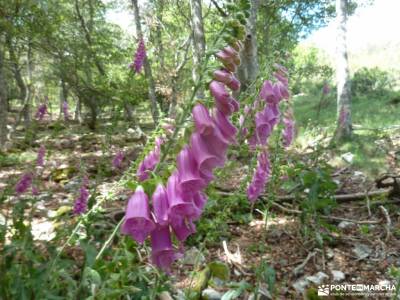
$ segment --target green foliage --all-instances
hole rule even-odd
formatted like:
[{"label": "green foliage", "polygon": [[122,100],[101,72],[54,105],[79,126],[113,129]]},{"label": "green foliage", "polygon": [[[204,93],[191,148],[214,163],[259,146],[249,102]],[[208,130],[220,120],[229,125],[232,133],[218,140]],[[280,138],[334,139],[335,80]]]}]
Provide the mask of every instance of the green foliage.
[{"label": "green foliage", "polygon": [[330,82],[334,72],[332,68],[328,63],[326,58],[324,58],[320,50],[314,47],[306,47],[298,46],[293,53],[291,70],[293,75],[292,80],[293,82],[291,86],[293,94],[304,93],[308,93],[316,95],[321,95],[324,83]]},{"label": "green foliage", "polygon": [[386,71],[380,69],[376,67],[374,68],[365,68],[365,67],[356,71],[353,76],[351,80],[351,87],[352,95],[355,97],[361,96],[378,98],[388,96],[393,88],[394,81],[390,73]]}]

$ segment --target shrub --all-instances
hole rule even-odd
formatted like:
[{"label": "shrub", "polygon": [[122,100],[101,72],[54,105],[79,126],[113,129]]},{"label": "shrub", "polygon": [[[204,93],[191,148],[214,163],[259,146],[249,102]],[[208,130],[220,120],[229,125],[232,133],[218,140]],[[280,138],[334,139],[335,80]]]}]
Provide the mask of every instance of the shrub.
[{"label": "shrub", "polygon": [[388,95],[388,94],[393,87],[394,80],[390,73],[386,71],[380,69],[376,67],[374,68],[368,68],[364,67],[355,72],[351,80],[351,84],[352,96],[356,97],[359,96],[370,96],[379,97]]}]

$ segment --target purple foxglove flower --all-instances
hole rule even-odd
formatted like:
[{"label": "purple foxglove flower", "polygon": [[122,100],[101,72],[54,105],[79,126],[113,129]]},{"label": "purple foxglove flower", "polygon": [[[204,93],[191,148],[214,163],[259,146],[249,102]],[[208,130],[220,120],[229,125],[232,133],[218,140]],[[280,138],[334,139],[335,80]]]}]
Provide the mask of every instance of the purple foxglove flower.
[{"label": "purple foxglove flower", "polygon": [[241,128],[244,124],[244,120],[245,121],[244,115],[240,115],[239,118],[239,125]]},{"label": "purple foxglove flower", "polygon": [[23,174],[20,179],[16,185],[15,190],[18,195],[26,192],[28,189],[32,184],[33,176],[32,174],[28,172]]},{"label": "purple foxglove flower", "polygon": [[240,62],[240,57],[239,53],[232,47],[230,46],[223,48],[223,52],[224,52],[230,57],[231,57],[232,62],[236,65],[240,65],[241,61]]},{"label": "purple foxglove flower", "polygon": [[213,75],[215,80],[221,82],[225,84],[228,84],[232,82],[233,78],[233,74],[225,69],[221,69],[219,70],[214,71]]},{"label": "purple foxglove flower", "polygon": [[79,195],[77,199],[75,200],[74,204],[73,213],[76,215],[80,215],[86,212],[87,208],[87,202],[89,198],[89,192],[85,186],[83,185],[82,185],[79,191]]},{"label": "purple foxglove flower", "polygon": [[47,112],[47,105],[43,103],[44,104],[40,104],[36,112],[35,117],[36,119],[41,121],[44,117],[44,116]]},{"label": "purple foxglove flower", "polygon": [[226,115],[231,115],[233,112],[238,111],[239,107],[238,103],[229,93],[225,88],[225,86],[223,83],[216,81],[212,81],[209,86],[211,94],[215,99],[216,105],[218,109]]},{"label": "purple foxglove flower", "polygon": [[261,193],[265,190],[265,186],[269,178],[270,174],[270,164],[268,156],[268,153],[264,151],[259,154],[257,166],[251,182],[247,190],[248,199],[253,203],[255,202]]},{"label": "purple foxglove flower", "polygon": [[197,214],[194,219],[195,220],[199,219],[202,213],[207,202],[207,197],[204,192],[198,191],[200,192],[196,192],[193,196],[193,202],[197,210]]},{"label": "purple foxglove flower", "polygon": [[138,186],[134,194],[130,198],[128,202],[125,214],[125,218],[124,222],[122,226],[122,233],[127,235],[131,235],[138,243],[142,244],[148,235],[154,230],[156,226],[151,218],[149,208],[148,198],[142,187]]},{"label": "purple foxglove flower", "polygon": [[235,64],[235,60],[237,63],[237,58],[233,59],[235,58],[232,57],[226,52],[222,50],[223,51],[220,51],[215,54],[217,58],[221,61],[226,69],[231,72],[235,73],[237,70],[237,64]]},{"label": "purple foxglove flower", "polygon": [[32,195],[36,196],[39,195],[39,191],[37,187],[33,186],[32,185],[31,192],[32,190]]},{"label": "purple foxglove flower", "polygon": [[199,173],[198,166],[190,147],[186,145],[180,152],[177,157],[177,167],[179,174],[179,185],[182,192],[187,193],[194,193],[202,189],[206,186],[206,182],[202,179]]},{"label": "purple foxglove flower", "polygon": [[246,115],[250,113],[251,109],[251,107],[247,105],[245,105],[244,110],[244,114]]},{"label": "purple foxglove flower", "polygon": [[191,200],[191,195],[182,191],[180,187],[179,175],[176,170],[169,178],[167,184],[167,193],[169,208],[169,216],[170,220],[178,218],[190,218],[196,215],[196,210]]},{"label": "purple foxglove flower", "polygon": [[227,84],[227,85],[232,91],[236,91],[240,89],[240,82],[236,77],[232,76],[232,81]]},{"label": "purple foxglove flower", "polygon": [[290,98],[290,94],[289,91],[288,86],[280,82],[277,82],[276,84],[279,89],[281,95],[284,99],[288,99]]},{"label": "purple foxglove flower", "polygon": [[187,237],[196,232],[196,228],[194,223],[193,223],[191,219],[186,219],[177,217],[172,220],[171,225],[172,228],[176,236],[179,241],[184,242],[187,238]]},{"label": "purple foxglove flower", "polygon": [[137,172],[137,174],[139,181],[143,181],[149,178],[149,171],[153,171],[159,162],[160,158],[161,146],[163,144],[164,140],[161,138],[157,137],[155,140],[155,146],[153,150],[149,152],[147,156],[144,159],[139,165]]},{"label": "purple foxglove flower", "polygon": [[325,83],[322,90],[323,95],[325,95],[329,94],[330,90],[330,88],[328,84],[326,83]]},{"label": "purple foxglove flower", "polygon": [[237,128],[230,122],[226,115],[225,115],[221,112],[218,109],[215,113],[214,119],[217,126],[221,133],[224,138],[232,143],[236,143]]},{"label": "purple foxglove flower", "polygon": [[173,262],[183,256],[178,253],[172,244],[169,227],[167,226],[157,226],[157,228],[151,232],[151,241],[152,253],[151,255],[152,263],[162,270],[168,273]]},{"label": "purple foxglove flower", "polygon": [[116,169],[120,169],[122,167],[122,163],[124,158],[124,153],[122,151],[118,151],[114,157],[112,161],[112,166]]},{"label": "purple foxglove flower", "polygon": [[275,72],[274,75],[277,80],[285,86],[287,87],[288,85],[288,81],[287,77],[283,75],[283,74],[279,72]]},{"label": "purple foxglove flower", "polygon": [[204,135],[208,135],[212,133],[214,129],[213,128],[214,126],[213,121],[210,115],[208,110],[204,105],[200,104],[196,104],[192,111],[193,117],[193,118],[197,132]]},{"label": "purple foxglove flower", "polygon": [[274,105],[267,105],[264,110],[256,113],[256,132],[257,140],[259,144],[264,145],[267,143],[267,140],[270,135],[272,131],[274,126],[279,122],[279,113],[278,106]]},{"label": "purple foxglove flower", "polygon": [[144,159],[139,166],[137,173],[137,175],[140,181],[143,181],[149,178],[149,171],[150,171],[154,170],[159,161],[160,157],[160,153],[156,149],[149,152],[149,153]]},{"label": "purple foxglove flower", "polygon": [[213,169],[217,167],[217,166],[222,167],[224,164],[224,159],[210,151],[208,147],[206,139],[198,133],[193,133],[191,137],[191,146],[193,153],[198,165],[199,171],[203,178],[207,181],[213,180],[213,175],[212,173]]},{"label": "purple foxglove flower", "polygon": [[64,119],[65,121],[69,120],[70,117],[69,112],[68,102],[66,101],[64,101],[63,104],[62,109],[63,107],[63,111]]},{"label": "purple foxglove flower", "polygon": [[135,73],[140,73],[141,70],[144,64],[144,61],[146,57],[146,51],[144,41],[142,38],[139,42],[139,43],[138,47],[136,51],[133,65]]},{"label": "purple foxglove flower", "polygon": [[38,167],[43,167],[44,165],[44,159],[46,151],[46,149],[44,145],[41,145],[38,151],[37,158],[37,163],[36,163]]},{"label": "purple foxglove flower", "polygon": [[163,185],[162,184],[158,184],[154,193],[153,192],[152,200],[154,216],[156,223],[163,226],[168,224],[169,219],[168,215],[169,207],[167,193]]},{"label": "purple foxglove flower", "polygon": [[259,96],[262,99],[268,102],[268,103],[275,102],[275,95],[272,82],[268,80],[265,80],[261,89]]},{"label": "purple foxglove flower", "polygon": [[285,125],[283,132],[283,144],[285,147],[289,147],[291,144],[294,138],[295,130],[295,123],[293,119],[293,114],[291,110],[288,110],[288,111],[284,119],[283,120],[284,125]]}]

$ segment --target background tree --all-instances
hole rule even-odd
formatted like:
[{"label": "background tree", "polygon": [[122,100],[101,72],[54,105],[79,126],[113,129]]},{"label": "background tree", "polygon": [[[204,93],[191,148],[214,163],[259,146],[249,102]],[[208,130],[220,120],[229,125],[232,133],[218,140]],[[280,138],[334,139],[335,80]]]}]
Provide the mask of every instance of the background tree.
[{"label": "background tree", "polygon": [[336,68],[337,90],[337,128],[335,134],[336,139],[338,140],[350,138],[352,134],[351,109],[351,99],[350,80],[348,62],[348,57],[346,41],[348,0],[336,0],[337,26],[337,51]]}]

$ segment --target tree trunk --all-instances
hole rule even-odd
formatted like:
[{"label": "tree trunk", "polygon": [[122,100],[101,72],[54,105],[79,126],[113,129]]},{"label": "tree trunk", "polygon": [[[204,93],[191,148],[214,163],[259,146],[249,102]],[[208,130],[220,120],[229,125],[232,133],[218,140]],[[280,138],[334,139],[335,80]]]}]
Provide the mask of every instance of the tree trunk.
[{"label": "tree trunk", "polygon": [[64,101],[67,101],[68,95],[68,90],[65,81],[61,78],[60,82],[59,99],[59,117],[57,118],[62,119],[63,117],[63,105]]},{"label": "tree trunk", "polygon": [[247,33],[246,38],[244,43],[244,47],[241,53],[241,64],[238,70],[238,77],[241,83],[241,92],[245,91],[253,82],[257,78],[259,71],[258,59],[257,54],[257,46],[256,27],[257,15],[259,4],[259,0],[251,0],[251,6],[250,17],[248,18]]},{"label": "tree trunk", "polygon": [[11,38],[8,34],[6,37],[6,42],[10,59],[13,74],[20,92],[20,93],[19,97],[21,101],[23,106],[24,106],[27,92],[27,89],[21,73],[19,64],[18,59],[15,53],[14,46],[12,42]]},{"label": "tree trunk", "polygon": [[[204,26],[203,21],[201,0],[190,0],[191,12],[192,29],[193,39],[193,61],[194,67],[192,72],[193,80],[196,84],[199,79],[201,70],[201,66],[205,52],[205,43]],[[204,98],[204,92],[203,88],[199,88],[196,97],[202,99],[200,98]]]},{"label": "tree trunk", "polygon": [[165,67],[164,58],[164,49],[162,39],[162,25],[163,15],[164,3],[162,3],[166,0],[160,0],[156,1],[156,14],[157,18],[156,33],[156,41],[158,48],[158,56],[160,65],[160,69],[163,71]]},{"label": "tree trunk", "polygon": [[350,80],[349,75],[348,58],[346,40],[346,35],[347,27],[346,29],[347,15],[347,0],[336,0],[337,26],[337,49],[336,66],[337,88],[337,126],[334,139],[339,140],[350,138],[352,134],[351,108]]},{"label": "tree trunk", "polygon": [[[155,85],[152,73],[150,62],[147,56],[146,56],[144,60],[144,66],[145,76],[148,82],[149,92],[149,96],[151,103],[151,110],[154,123],[155,123],[156,126],[158,122],[158,108],[156,94],[155,89]],[[136,32],[139,42],[142,38],[143,40],[143,35],[140,22],[140,16],[138,2],[137,0],[131,0],[133,8],[136,28]]]},{"label": "tree trunk", "polygon": [[0,48],[0,150],[4,150],[7,138],[7,117],[8,113],[7,106],[7,97],[6,90],[7,92],[5,81],[4,70],[3,65],[4,67],[4,60],[3,51],[1,47]]},{"label": "tree trunk", "polygon": [[27,61],[27,66],[28,82],[26,86],[27,88],[27,92],[25,101],[24,112],[24,124],[26,130],[30,125],[31,121],[32,100],[33,96],[33,80],[32,76],[34,64],[33,65],[32,50],[32,45],[30,41],[28,42]]},{"label": "tree trunk", "polygon": [[76,105],[74,115],[74,120],[79,122],[80,125],[82,123],[81,112],[81,105],[82,107],[81,101],[78,95],[78,99],[76,101]]}]

